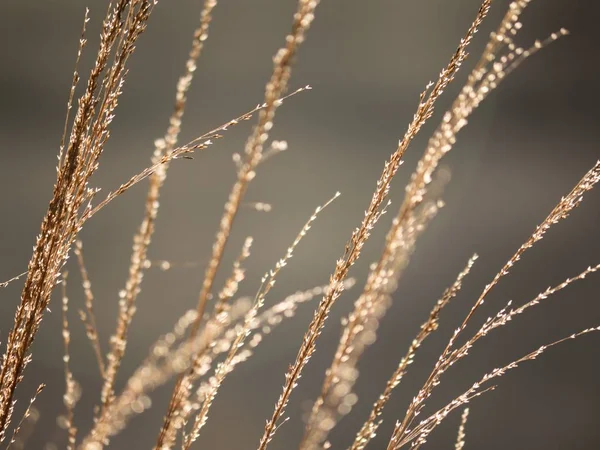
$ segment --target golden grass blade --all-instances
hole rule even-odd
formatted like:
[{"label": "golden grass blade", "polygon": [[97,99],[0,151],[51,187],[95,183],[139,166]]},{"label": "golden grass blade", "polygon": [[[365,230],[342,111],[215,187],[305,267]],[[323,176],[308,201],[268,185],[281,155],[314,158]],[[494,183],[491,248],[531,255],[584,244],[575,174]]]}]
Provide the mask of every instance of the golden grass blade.
[{"label": "golden grass blade", "polygon": [[[266,336],[273,332],[275,328],[285,320],[294,316],[298,306],[324,294],[329,285],[315,287],[311,289],[294,293],[257,316],[250,325],[250,336],[231,364],[234,366],[248,360]],[[203,368],[198,375],[202,377],[208,372],[212,362],[221,354],[230,350],[233,342],[237,336],[239,325],[228,329],[221,338],[217,339],[212,347],[210,356],[203,365]],[[211,387],[209,382],[203,381],[196,391],[196,396],[199,402],[203,402]],[[343,285],[345,290],[351,289],[357,282],[352,278],[348,278]]]},{"label": "golden grass blade", "polygon": [[226,310],[228,302],[236,295],[240,284],[243,280],[245,276],[245,270],[242,266],[242,264],[250,255],[250,251],[253,241],[253,237],[247,237],[239,254],[233,265],[232,273],[225,283],[219,294],[215,305],[214,312],[215,316]]},{"label": "golden grass blade", "polygon": [[[198,409],[198,404],[189,401],[190,396],[194,382],[201,376],[207,372],[212,363],[215,346],[211,345],[201,352],[197,353],[194,357],[190,373],[185,375],[179,382],[178,396],[170,402],[160,433],[160,439],[163,447],[173,446],[176,439],[177,431],[183,427],[192,413]],[[238,257],[233,265],[232,273],[226,281],[218,297],[209,323],[215,322],[224,323],[225,318],[229,317],[229,301],[237,292],[239,285],[244,278],[245,272],[241,265],[250,256],[250,248],[253,241],[249,236],[245,241]],[[190,325],[191,326],[197,322],[197,310]]]},{"label": "golden grass blade", "polygon": [[198,300],[198,322],[192,329],[192,334],[196,333],[202,319],[208,298],[210,293],[237,213],[250,183],[256,174],[255,170],[263,158],[263,146],[269,137],[269,133],[273,125],[276,109],[281,105],[282,99],[288,88],[288,83],[291,76],[291,67],[299,47],[303,41],[313,19],[318,0],[299,0],[291,32],[286,38],[286,45],[277,52],[274,58],[274,65],[272,75],[266,86],[263,106],[259,112],[258,121],[246,143],[245,150],[245,159],[238,170],[237,179],[229,195],[216,237],[210,262],[205,272],[205,276]]},{"label": "golden grass blade", "polygon": [[562,29],[557,33],[552,33],[545,41],[538,41],[529,49],[522,48],[513,41],[521,28],[519,20],[520,16],[531,0],[519,0],[511,3],[504,17],[496,31],[492,33],[484,51],[468,79],[429,141],[426,149],[416,168],[406,189],[406,194],[398,217],[401,223],[427,196],[428,187],[441,160],[454,146],[458,134],[468,123],[469,117],[479,106],[500,84],[507,76],[526,59],[550,43],[567,34],[566,30]]},{"label": "golden grass blade", "polygon": [[[420,160],[407,188],[404,200],[396,219],[396,226],[400,226],[409,220],[416,209],[421,206],[429,191],[441,158],[452,149],[456,141],[456,136],[467,123],[467,119],[472,113],[513,69],[545,45],[555,40],[567,32],[554,33],[542,43],[538,42],[530,49],[526,50],[515,45],[513,37],[517,35],[521,27],[517,25],[520,15],[530,1],[513,2],[497,30],[491,34],[487,47],[465,85],[429,141],[426,151]],[[383,262],[389,253],[389,235],[378,267],[384,267]],[[371,289],[368,282],[365,291]],[[370,434],[365,431],[365,437]],[[350,320],[349,327],[353,324]],[[506,55],[501,53],[507,51]]]}]

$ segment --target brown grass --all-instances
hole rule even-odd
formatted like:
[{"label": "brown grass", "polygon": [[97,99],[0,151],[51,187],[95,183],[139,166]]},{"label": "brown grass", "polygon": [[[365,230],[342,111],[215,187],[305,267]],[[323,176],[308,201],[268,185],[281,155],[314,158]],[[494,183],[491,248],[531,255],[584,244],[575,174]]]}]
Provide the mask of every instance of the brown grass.
[{"label": "brown grass", "polygon": [[[245,277],[253,238],[247,237],[222,287],[216,289],[215,284],[239,209],[246,204],[261,212],[271,210],[266,203],[245,203],[246,193],[262,162],[287,148],[287,142],[269,141],[277,110],[284,100],[311,87],[307,86],[286,95],[294,62],[317,11],[318,0],[300,0],[282,48],[275,53],[272,74],[266,85],[262,104],[183,145],[178,144],[189,91],[218,1],[205,0],[185,66],[176,88],[174,107],[164,136],[156,141],[151,165],[96,202],[97,190],[89,185],[107,142],[127,72],[127,64],[150,18],[157,0],[120,0],[110,3],[103,21],[99,46],[82,95],[74,102],[80,76],[76,64],[59,155],[56,184],[26,273],[0,284],[1,288],[25,275],[26,279],[0,367],[0,444],[9,437],[17,388],[32,357],[30,349],[56,285],[61,283],[65,388],[62,426],[67,432],[67,449],[99,450],[110,444],[112,438],[125,429],[131,419],[149,409],[153,390],[177,378],[154,448],[160,450],[179,446],[190,450],[208,420],[210,409],[227,376],[251,355],[275,326],[292,317],[300,304],[321,297],[296,355],[285,374],[281,393],[256,448],[266,450],[285,418],[286,408],[316,347],[331,310],[342,293],[356,282],[349,275],[381,216],[388,211],[390,186],[411,143],[434,113],[436,103],[468,56],[467,49],[488,13],[492,0],[483,0],[475,18],[435,83],[430,83],[422,93],[411,123],[384,166],[361,223],[354,229],[325,286],[298,292],[261,311],[278,275],[323,208],[336,199],[339,193],[312,214],[284,255],[264,277],[254,299],[238,298],[238,290]],[[443,205],[442,194],[448,175],[439,169],[440,160],[451,150],[470,117],[494,89],[528,57],[568,32],[561,30],[525,49],[513,41],[521,28],[520,16],[531,0],[514,0],[460,91],[433,134],[405,190],[405,196],[389,230],[380,257],[372,264],[366,282],[344,324],[338,346],[307,420],[304,435],[298,445],[302,450],[329,448],[328,434],[360,399],[354,391],[362,355],[376,340],[378,324],[392,304],[394,292],[422,233]],[[153,263],[148,259],[161,193],[170,162],[208,147],[229,128],[258,115],[242,155],[234,155],[238,175],[225,205],[195,309],[183,315],[170,333],[158,338],[143,362],[119,393],[114,385],[123,360],[145,273]],[[459,346],[458,341],[490,293],[530,248],[542,239],[550,228],[567,217],[600,180],[600,161],[560,201],[483,290],[444,348],[426,380],[394,427],[387,450],[421,447],[435,428],[453,411],[495,387],[492,382],[523,362],[533,360],[550,347],[600,329],[591,327],[527,353],[510,363],[482,375],[472,386],[422,420],[416,421],[451,366],[464,359],[478,341],[571,284],[599,270],[600,265],[592,266],[548,289],[521,306],[512,308],[510,303],[491,317]],[[134,238],[125,287],[120,293],[116,327],[105,355],[96,323],[94,296],[78,235],[87,220],[134,185],[149,178],[143,219]],[[72,250],[83,282],[84,309],[79,312],[103,382],[92,426],[78,441],[75,410],[81,390],[72,373],[67,275],[63,268]],[[442,311],[459,292],[476,259],[475,255],[435,304],[380,393],[362,426],[357,431],[350,450],[363,450],[376,435],[385,408],[426,338],[438,329]],[[38,421],[33,403],[43,388],[43,384],[36,392],[6,446],[24,448],[26,424]],[[465,448],[465,428],[469,409],[464,409],[455,446],[457,450]],[[86,11],[76,62],[86,48]]]}]

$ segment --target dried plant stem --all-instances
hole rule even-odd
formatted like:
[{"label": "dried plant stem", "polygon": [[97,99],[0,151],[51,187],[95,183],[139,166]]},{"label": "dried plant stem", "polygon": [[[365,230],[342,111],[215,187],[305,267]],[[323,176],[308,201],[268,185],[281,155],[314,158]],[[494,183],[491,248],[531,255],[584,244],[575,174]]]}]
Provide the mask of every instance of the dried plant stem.
[{"label": "dried plant stem", "polygon": [[481,6],[473,23],[452,57],[447,67],[441,72],[437,82],[421,94],[419,105],[412,121],[398,147],[385,164],[382,174],[377,183],[377,187],[360,226],[354,231],[350,240],[346,245],[344,255],[338,261],[330,282],[330,289],[320,302],[294,362],[286,374],[283,392],[276,404],[272,417],[268,421],[259,445],[259,450],[265,450],[275,433],[277,425],[283,414],[292,391],[296,385],[302,371],[315,349],[317,339],[323,327],[332,306],[342,292],[342,284],[352,266],[360,255],[362,247],[368,238],[373,227],[385,209],[381,209],[388,194],[391,182],[401,163],[401,159],[408,146],[424,124],[433,114],[435,102],[453,79],[461,64],[467,56],[466,50],[479,26],[489,11],[491,0],[485,0]]},{"label": "dried plant stem", "polygon": [[80,317],[86,329],[86,334],[91,344],[95,354],[101,376],[104,378],[105,374],[105,367],[104,360],[98,335],[98,331],[94,309],[94,296],[91,288],[91,284],[83,255],[83,243],[78,239],[75,243],[74,250],[80,271],[85,297],[85,311],[80,310]]},{"label": "dried plant stem", "polygon": [[196,333],[202,320],[206,306],[230,233],[233,223],[246,192],[249,184],[255,175],[255,170],[262,158],[263,146],[268,139],[277,108],[281,103],[281,98],[287,90],[293,61],[296,54],[314,17],[314,12],[319,0],[299,0],[291,32],[286,38],[286,46],[280,49],[274,57],[274,66],[272,76],[266,87],[263,107],[259,113],[258,122],[248,140],[245,147],[245,159],[238,171],[238,176],[227,201],[213,248],[212,255],[206,271],[197,306],[198,316],[197,322],[192,329],[192,335]]},{"label": "dried plant stem", "polygon": [[44,384],[40,384],[36,390],[33,396],[30,400],[28,405],[21,419],[18,424],[15,428],[12,435],[11,439],[6,448],[8,450],[12,447],[13,444],[17,444],[18,440],[20,437],[20,433],[26,421],[38,414],[36,410],[33,409],[33,406],[38,396],[43,390],[47,386]]},{"label": "dried plant stem", "polygon": [[393,391],[399,384],[406,373],[408,366],[413,363],[417,351],[426,338],[438,329],[440,311],[457,295],[461,288],[463,280],[469,273],[477,258],[477,254],[469,259],[465,268],[460,272],[452,286],[445,291],[432,310],[426,322],[421,327],[420,331],[411,343],[407,352],[400,362],[397,368],[386,384],[385,389],[374,404],[367,420],[362,426],[349,450],[363,450],[374,436],[381,422],[379,420],[385,406],[389,400]]},{"label": "dried plant stem", "polygon": [[357,365],[365,349],[375,341],[379,320],[386,312],[391,302],[391,297],[415,247],[417,239],[437,213],[442,204],[440,200],[431,200],[402,223],[395,218],[386,238],[384,250],[378,262],[372,266],[362,293],[356,302],[354,309],[346,319],[341,338],[332,362],[326,373],[320,394],[313,406],[303,439],[300,445],[300,449],[316,449],[322,446],[331,430],[343,416],[349,413],[357,398],[352,389],[358,377]]},{"label": "dried plant stem", "polygon": [[579,274],[573,277],[568,278],[556,286],[548,288],[533,299],[518,308],[508,310],[512,302],[509,302],[508,306],[500,310],[495,316],[488,319],[474,335],[462,346],[449,354],[440,366],[439,370],[440,374],[445,371],[451,366],[467,355],[469,351],[478,340],[486,336],[492,330],[501,326],[505,325],[516,316],[522,313],[527,309],[538,304],[549,297],[553,294],[565,288],[575,281],[582,280],[588,275],[600,270],[600,264],[589,267]]},{"label": "dried plant stem", "polygon": [[486,374],[468,389],[445,406],[427,418],[423,420],[413,429],[407,431],[403,436],[398,436],[395,431],[393,437],[388,446],[388,450],[393,450],[398,449],[411,442],[413,446],[419,446],[425,443],[428,436],[448,415],[452,411],[470,402],[470,400],[494,389],[496,386],[483,387],[491,380],[502,376],[507,372],[518,367],[521,363],[534,360],[548,349],[567,341],[572,340],[587,334],[600,331],[600,326],[598,327],[588,328],[548,344],[543,345],[537,349],[519,358],[504,366],[497,368]]},{"label": "dried plant stem", "polygon": [[[484,289],[462,323],[456,330],[442,353],[425,383],[409,406],[402,422],[398,422],[390,443],[389,449],[401,447],[400,442],[404,442],[404,437],[415,418],[424,406],[425,402],[439,382],[440,378],[445,371],[459,359],[465,356],[474,342],[487,333],[487,328],[491,323],[486,322],[480,331],[464,345],[458,349],[453,349],[456,340],[476,311],[481,305],[493,287],[497,285],[499,281],[503,276],[507,275],[512,267],[530,247],[542,239],[551,226],[568,217],[569,213],[581,203],[584,194],[595,186],[600,180],[600,161],[598,161],[575,186],[556,206],[541,224],[537,227],[533,233],[508,261]],[[505,316],[505,310],[501,310],[496,317],[499,318],[499,324]],[[567,286],[573,280],[569,279],[559,286]],[[589,268],[586,274],[597,269]],[[547,292],[554,292],[559,289],[555,289]],[[585,273],[575,279],[585,276]]]},{"label": "dried plant stem", "polygon": [[15,281],[16,281],[28,273],[25,271],[20,274],[15,276],[8,280],[4,282],[0,283],[0,288],[4,288],[8,286],[11,283]]},{"label": "dried plant stem", "polygon": [[[111,349],[107,356],[108,365],[103,374],[104,382],[101,393],[101,399],[104,409],[109,404],[114,395],[114,382],[125,352],[128,330],[135,312],[135,304],[141,288],[147,256],[147,251],[154,231],[155,221],[158,214],[160,191],[165,181],[169,163],[168,161],[159,165],[149,177],[149,189],[146,197],[144,217],[137,233],[134,238],[133,250],[130,260],[129,274],[125,288],[120,294],[119,311],[117,327],[115,333],[111,339]],[[169,126],[164,138],[156,141],[154,155],[152,159],[153,164],[157,164],[163,157],[171,154],[177,142],[186,105],[188,92],[191,85],[197,62],[208,34],[209,25],[212,19],[211,13],[216,4],[216,0],[205,0],[201,15],[199,27],[195,30],[184,72],[177,83],[175,106],[169,121]]]},{"label": "dried plant stem", "polygon": [[[89,208],[82,213],[80,221],[80,226],[118,197],[123,194],[135,185],[149,177],[164,165],[178,159],[192,159],[191,155],[196,151],[205,149],[212,145],[214,140],[224,137],[220,133],[225,131],[241,122],[251,119],[254,113],[260,111],[266,107],[265,103],[258,105],[245,113],[221,125],[214,129],[195,138],[186,144],[174,149],[157,160],[140,172],[136,174],[113,191],[109,192],[102,201],[98,202],[95,206]],[[308,84],[283,97],[278,101],[281,103],[299,93],[313,89]]]},{"label": "dried plant stem", "polygon": [[[201,333],[192,340],[187,339],[175,349],[165,348],[159,343],[153,347],[153,353],[135,372],[133,376],[129,379],[125,388],[103,412],[95,421],[92,429],[81,444],[80,449],[85,450],[98,450],[108,443],[110,438],[123,430],[131,417],[144,411],[150,406],[150,399],[145,395],[164,384],[174,376],[189,370],[195,355],[205,351],[218,336],[225,330],[227,322],[212,321],[208,323]],[[232,307],[229,313],[229,319],[236,320],[247,311],[247,308],[238,308]],[[189,321],[185,321],[187,327],[195,318],[195,312]],[[173,338],[165,339],[170,342]],[[158,352],[159,347],[164,350]]]},{"label": "dried plant stem", "polygon": [[243,280],[245,275],[245,271],[241,264],[250,256],[250,251],[253,241],[252,237],[246,238],[239,255],[233,265],[232,273],[225,283],[218,296],[214,310],[214,315],[218,315],[225,311],[228,306],[228,302],[236,295],[240,284]]},{"label": "dried plant stem", "polygon": [[511,3],[504,17],[496,31],[492,33],[484,51],[476,65],[469,75],[468,79],[430,139],[424,153],[411,177],[411,181],[406,187],[406,194],[398,216],[401,223],[424,201],[433,174],[437,168],[441,159],[453,148],[458,134],[468,123],[469,117],[478,107],[518,65],[545,46],[568,33],[565,29],[551,35],[543,41],[536,41],[533,46],[527,49],[517,46],[513,39],[521,29],[520,16],[531,0],[518,0]]},{"label": "dried plant stem", "polygon": [[[112,121],[126,73],[126,64],[135,47],[136,41],[144,30],[156,1],[146,0],[130,1],[122,0],[110,5],[102,27],[99,50],[84,92],[79,100],[77,111],[74,118],[68,145],[64,152],[64,140],[60,149],[57,178],[52,199],[48,207],[28,268],[28,273],[14,320],[14,326],[9,335],[0,373],[0,442],[4,440],[13,410],[13,399],[17,384],[21,381],[24,369],[30,359],[29,350],[39,326],[62,267],[82,224],[80,212],[97,191],[88,187],[89,180],[98,167],[98,161],[109,135],[109,126]],[[123,23],[123,13],[129,9],[132,18],[130,23]],[[106,70],[111,54],[115,54],[115,60],[111,68]],[[86,41],[82,38],[80,42],[80,51]],[[105,98],[99,99],[103,90]],[[79,78],[76,72],[74,80]]]},{"label": "dried plant stem", "polygon": [[77,383],[74,379],[70,367],[70,335],[68,317],[68,311],[67,280],[68,273],[64,272],[62,278],[62,333],[64,348],[64,354],[63,358],[64,364],[65,386],[65,393],[63,398],[63,402],[66,409],[66,413],[64,427],[68,433],[67,450],[74,450],[75,446],[77,429],[74,424],[74,408],[79,398],[79,388]]},{"label": "dried plant stem", "polygon": [[463,450],[465,445],[466,431],[466,425],[468,418],[469,412],[469,408],[465,408],[461,417],[461,422],[458,430],[456,443],[455,444],[455,450]]},{"label": "dried plant stem", "polygon": [[245,340],[251,331],[259,310],[263,305],[266,297],[275,284],[277,276],[282,268],[286,266],[288,261],[292,258],[295,249],[311,228],[319,213],[333,202],[340,194],[339,192],[323,205],[316,208],[315,212],[310,217],[287,250],[286,254],[276,263],[274,268],[263,277],[261,287],[256,295],[254,304],[246,316],[242,327],[238,330],[237,335],[225,360],[217,368],[214,375],[210,381],[211,387],[204,399],[200,410],[194,421],[190,434],[184,438],[183,450],[188,450],[192,444],[197,438],[201,429],[207,421],[208,412],[217,393],[219,388],[227,375],[232,371],[236,364],[235,359],[238,352],[243,346]]},{"label": "dried plant stem", "polygon": [[[160,434],[160,439],[163,448],[173,446],[176,439],[177,431],[182,428],[191,414],[198,409],[197,404],[190,402],[189,398],[193,385],[197,378],[205,374],[212,361],[210,353],[214,348],[213,344],[194,355],[189,374],[185,374],[177,383],[180,383],[179,394],[175,400],[171,400]],[[232,273],[226,281],[215,305],[213,314],[208,323],[217,322],[223,324],[230,314],[229,300],[236,294],[239,287],[239,283],[243,280],[245,272],[241,265],[250,254],[250,248],[253,241],[249,236],[245,241],[240,253],[233,265]],[[194,311],[194,319],[190,322],[190,326],[197,321],[197,311]]]},{"label": "dried plant stem", "polygon": [[198,437],[201,429],[206,423],[208,417],[208,413],[216,395],[226,376],[232,371],[235,366],[234,362],[237,352],[243,345],[245,340],[249,333],[251,323],[256,316],[259,309],[264,304],[264,296],[257,300],[251,309],[247,314],[243,325],[238,332],[225,361],[219,364],[214,375],[210,380],[211,387],[203,401],[200,410],[196,416],[191,431],[188,435],[184,434],[182,448],[188,450]]},{"label": "dried plant stem", "polygon": [[[223,214],[212,250],[212,255],[206,270],[201,290],[199,294],[197,309],[198,316],[190,331],[191,338],[196,335],[202,322],[208,299],[210,295],[235,218],[242,203],[246,192],[251,181],[255,176],[255,171],[262,158],[264,144],[268,140],[270,131],[273,125],[276,110],[281,104],[283,96],[287,90],[291,72],[292,63],[297,52],[313,19],[318,0],[299,0],[297,10],[295,14],[291,32],[286,38],[286,46],[280,49],[275,55],[272,75],[265,89],[264,103],[260,109],[258,121],[246,143],[245,150],[245,158],[237,172],[237,178],[226,202]],[[185,380],[181,377],[177,382],[173,391],[170,403],[155,448],[160,450],[164,445],[166,431],[171,429],[171,422],[178,408],[186,396],[184,389]]]},{"label": "dried plant stem", "polygon": [[[481,103],[518,64],[547,44],[566,34],[565,30],[553,34],[543,42],[536,41],[535,45],[526,50],[514,44],[513,39],[520,29],[519,16],[530,0],[520,0],[511,4],[496,32],[492,33],[487,46],[479,61],[469,76],[467,82],[435,131],[408,184],[404,200],[386,240],[386,244],[378,264],[372,269],[362,297],[356,304],[355,310],[350,316],[332,366],[327,373],[322,393],[314,406],[304,439],[306,444],[300,448],[313,448],[326,437],[326,430],[322,431],[320,439],[318,430],[330,418],[318,417],[327,393],[331,391],[333,378],[344,379],[335,361],[350,360],[350,353],[357,354],[354,336],[357,332],[365,329],[365,325],[373,315],[368,304],[377,303],[372,299],[377,291],[389,284],[390,270],[386,268],[386,261],[390,259],[394,252],[394,236],[409,224],[416,212],[422,205],[427,196],[441,158],[453,148],[458,133],[468,123],[467,119]],[[335,410],[339,406],[329,398],[328,409]],[[349,376],[357,371],[346,370]],[[501,50],[509,49],[506,54],[501,55]],[[344,368],[356,365],[344,363]],[[327,422],[327,427],[335,424]]]},{"label": "dried plant stem", "polygon": [[561,200],[545,219],[535,230],[525,243],[521,245],[515,253],[495,276],[491,283],[486,286],[473,306],[461,325],[456,331],[450,342],[448,347],[452,347],[458,335],[465,329],[468,322],[476,311],[483,303],[488,294],[503,276],[507,275],[516,262],[518,262],[524,253],[536,243],[543,238],[547,231],[555,224],[568,217],[569,213],[580,204],[583,199],[583,195],[594,187],[600,180],[600,161],[598,161],[584,176],[566,196],[560,199]]},{"label": "dried plant stem", "polygon": [[[316,297],[324,294],[329,286],[318,286],[305,291],[299,291],[289,296],[257,316],[250,325],[250,337],[231,363],[232,367],[249,359],[252,355],[254,351],[260,344],[265,336],[273,332],[274,328],[276,327],[286,319],[293,317],[298,306],[311,300]],[[200,371],[199,376],[203,376],[208,370],[213,360],[221,354],[230,350],[233,342],[236,338],[241,325],[236,325],[228,329],[221,338],[217,340],[211,350],[211,354],[207,355],[206,362],[203,364],[204,368]],[[199,401],[202,402],[211,388],[210,381],[203,381],[196,391],[196,395]],[[355,283],[354,278],[350,278],[345,281],[345,290],[353,287]]]}]

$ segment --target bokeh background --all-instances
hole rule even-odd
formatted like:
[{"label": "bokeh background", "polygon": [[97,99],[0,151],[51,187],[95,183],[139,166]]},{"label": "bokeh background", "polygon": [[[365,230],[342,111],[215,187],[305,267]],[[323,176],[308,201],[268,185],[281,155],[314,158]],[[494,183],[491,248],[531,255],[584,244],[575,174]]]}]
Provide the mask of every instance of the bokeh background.
[{"label": "bokeh background", "polygon": [[[559,200],[599,158],[598,3],[592,0],[538,0],[524,13],[523,45],[565,26],[572,33],[528,60],[478,110],[444,163],[453,174],[444,196],[447,204],[421,239],[380,329],[377,343],[365,354],[357,386],[360,402],[331,435],[335,449],[348,445],[430,308],[474,251],[481,256],[458,299],[444,311],[441,329],[426,344],[389,405],[373,448],[382,448],[452,332],[484,286]],[[272,203],[273,211],[267,214],[244,208],[237,221],[223,267],[227,268],[247,234],[256,238],[241,294],[254,294],[264,273],[281,256],[312,210],[339,189],[343,195],[323,213],[280,277],[269,304],[296,290],[325,283],[353,228],[359,224],[386,157],[393,151],[415,109],[420,91],[444,66],[475,14],[479,0],[323,0],[293,72],[291,88],[310,84],[315,88],[288,101],[278,112],[272,137],[287,140],[291,149],[262,166],[246,200]],[[0,280],[24,271],[54,184],[57,152],[84,9],[90,6],[89,44],[81,69],[85,74],[94,55],[105,1],[7,0],[0,5]],[[231,153],[241,151],[251,123],[232,129],[223,140],[191,161],[179,161],[171,166],[150,257],[194,264],[162,272],[151,268],[145,279],[119,380],[120,387],[144,357],[150,344],[185,311],[194,306],[224,203],[234,177]],[[600,445],[599,337],[593,335],[563,345],[501,379],[499,389],[472,403],[465,448],[597,449]],[[219,3],[189,99],[182,135],[182,143],[242,113],[261,101],[273,56],[290,26],[295,0],[232,0]],[[134,57],[108,146],[94,182],[107,191],[148,165],[154,139],[163,135],[172,106],[175,84],[183,66],[201,7],[200,0],[161,1]],[[214,449],[255,449],[314,307],[303,305],[295,318],[273,332],[249,362],[239,367],[225,382],[197,446]],[[483,341],[466,360],[447,374],[427,411],[458,394],[481,374],[545,343],[585,327],[600,325],[599,277],[588,277]],[[582,206],[532,249],[490,296],[485,310],[475,317],[479,323],[510,299],[523,303],[548,286],[599,262],[600,191],[589,193]],[[102,211],[82,232],[104,347],[114,328],[118,292],[124,284],[133,234],[141,219],[146,186],[144,182]],[[28,448],[62,448],[66,434],[56,426],[64,387],[58,298],[54,298],[33,348],[33,360],[18,391],[17,417],[40,382],[49,384],[37,402],[42,416]],[[376,260],[393,213],[382,219],[352,273],[360,283],[339,300],[288,409],[291,420],[280,429],[270,449],[293,449],[302,433],[302,416],[316,396],[340,334],[340,318],[349,311],[364,281],[369,262]],[[72,365],[84,392],[76,415],[81,434],[87,432],[101,385],[94,359],[75,311],[84,301],[71,261]],[[425,144],[508,5],[508,0],[498,0],[472,47],[473,56],[438,105],[437,113],[408,151],[390,194],[395,205],[400,204],[405,184]],[[152,409],[132,422],[128,431],[113,440],[111,449],[149,449],[155,440],[171,386],[154,393]],[[5,342],[19,298],[20,280],[0,292],[0,339]],[[452,448],[459,419],[457,412],[431,436],[429,448]]]}]

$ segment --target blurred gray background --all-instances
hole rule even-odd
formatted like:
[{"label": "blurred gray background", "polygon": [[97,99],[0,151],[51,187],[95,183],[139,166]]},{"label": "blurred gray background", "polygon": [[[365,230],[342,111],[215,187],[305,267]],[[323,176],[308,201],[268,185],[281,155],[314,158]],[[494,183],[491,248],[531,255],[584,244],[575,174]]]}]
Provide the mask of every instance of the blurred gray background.
[{"label": "blurred gray background", "polygon": [[[364,356],[358,388],[359,404],[331,435],[335,449],[348,445],[427,313],[474,251],[481,256],[458,299],[444,311],[441,330],[426,343],[388,407],[374,448],[382,448],[450,335],[481,290],[556,203],[598,159],[600,88],[598,82],[598,5],[594,0],[536,0],[524,15],[523,45],[565,26],[573,33],[528,60],[477,111],[445,162],[453,174],[444,196],[447,205],[424,235],[396,293],[394,305],[381,324],[378,340]],[[272,203],[273,211],[267,214],[244,209],[236,223],[223,268],[227,268],[247,234],[256,238],[242,294],[254,294],[262,276],[280,256],[315,207],[339,189],[343,194],[319,219],[280,277],[269,304],[294,291],[325,283],[353,228],[359,224],[385,159],[394,149],[413,113],[421,90],[445,64],[477,11],[479,0],[323,0],[293,72],[291,88],[311,84],[314,90],[291,99],[278,112],[272,138],[288,140],[290,150],[261,167],[246,200]],[[95,53],[105,1],[5,0],[0,5],[0,282],[24,271],[51,193],[67,95],[85,6],[90,6],[89,45],[80,70],[85,75]],[[192,160],[174,163],[165,186],[150,258],[196,263],[166,272],[151,269],[145,278],[119,383],[120,387],[145,356],[149,345],[185,311],[194,306],[224,203],[234,177],[231,153],[241,151],[251,123],[230,130],[224,139]],[[597,449],[600,445],[598,335],[565,344],[501,379],[499,389],[473,402],[467,430],[467,449],[489,448]],[[182,143],[234,117],[260,102],[273,57],[290,26],[295,0],[232,0],[219,2],[190,96],[183,128]],[[202,3],[198,0],[160,1],[139,44],[95,183],[107,191],[148,165],[154,139],[163,135],[172,106],[176,80],[181,73]],[[196,447],[220,449],[254,449],[281,389],[285,368],[292,361],[315,306],[305,304],[294,319],[276,330],[252,358],[227,379]],[[468,358],[446,375],[428,411],[452,398],[485,372],[551,340],[600,322],[599,277],[590,276],[481,342]],[[599,261],[600,191],[590,193],[581,207],[531,250],[492,294],[476,321],[480,322],[512,298],[518,303]],[[96,300],[103,348],[115,325],[117,294],[124,284],[133,234],[141,219],[146,186],[144,182],[106,208],[85,227],[82,236]],[[55,296],[33,347],[33,360],[18,391],[17,417],[40,381],[50,385],[38,400],[42,417],[28,448],[42,448],[49,442],[64,448],[66,435],[56,427],[64,387],[59,305]],[[368,264],[376,259],[392,217],[389,213],[381,221],[353,272],[360,284],[339,300],[288,408],[291,420],[280,429],[270,449],[293,449],[302,433],[302,415],[316,395],[340,334],[340,317],[349,311],[364,280]],[[76,416],[81,435],[89,429],[92,408],[99,398],[99,373],[75,311],[84,303],[75,268],[70,262],[73,337],[73,372],[84,388]],[[473,56],[438,105],[437,113],[410,148],[390,195],[395,206],[426,142],[509,3],[498,0],[472,47]],[[171,386],[155,392],[152,410],[132,421],[129,430],[113,440],[111,449],[145,449],[154,443]],[[0,340],[5,341],[19,297],[20,281],[0,292]],[[431,436],[429,448],[452,448],[459,419],[457,412]]]}]

